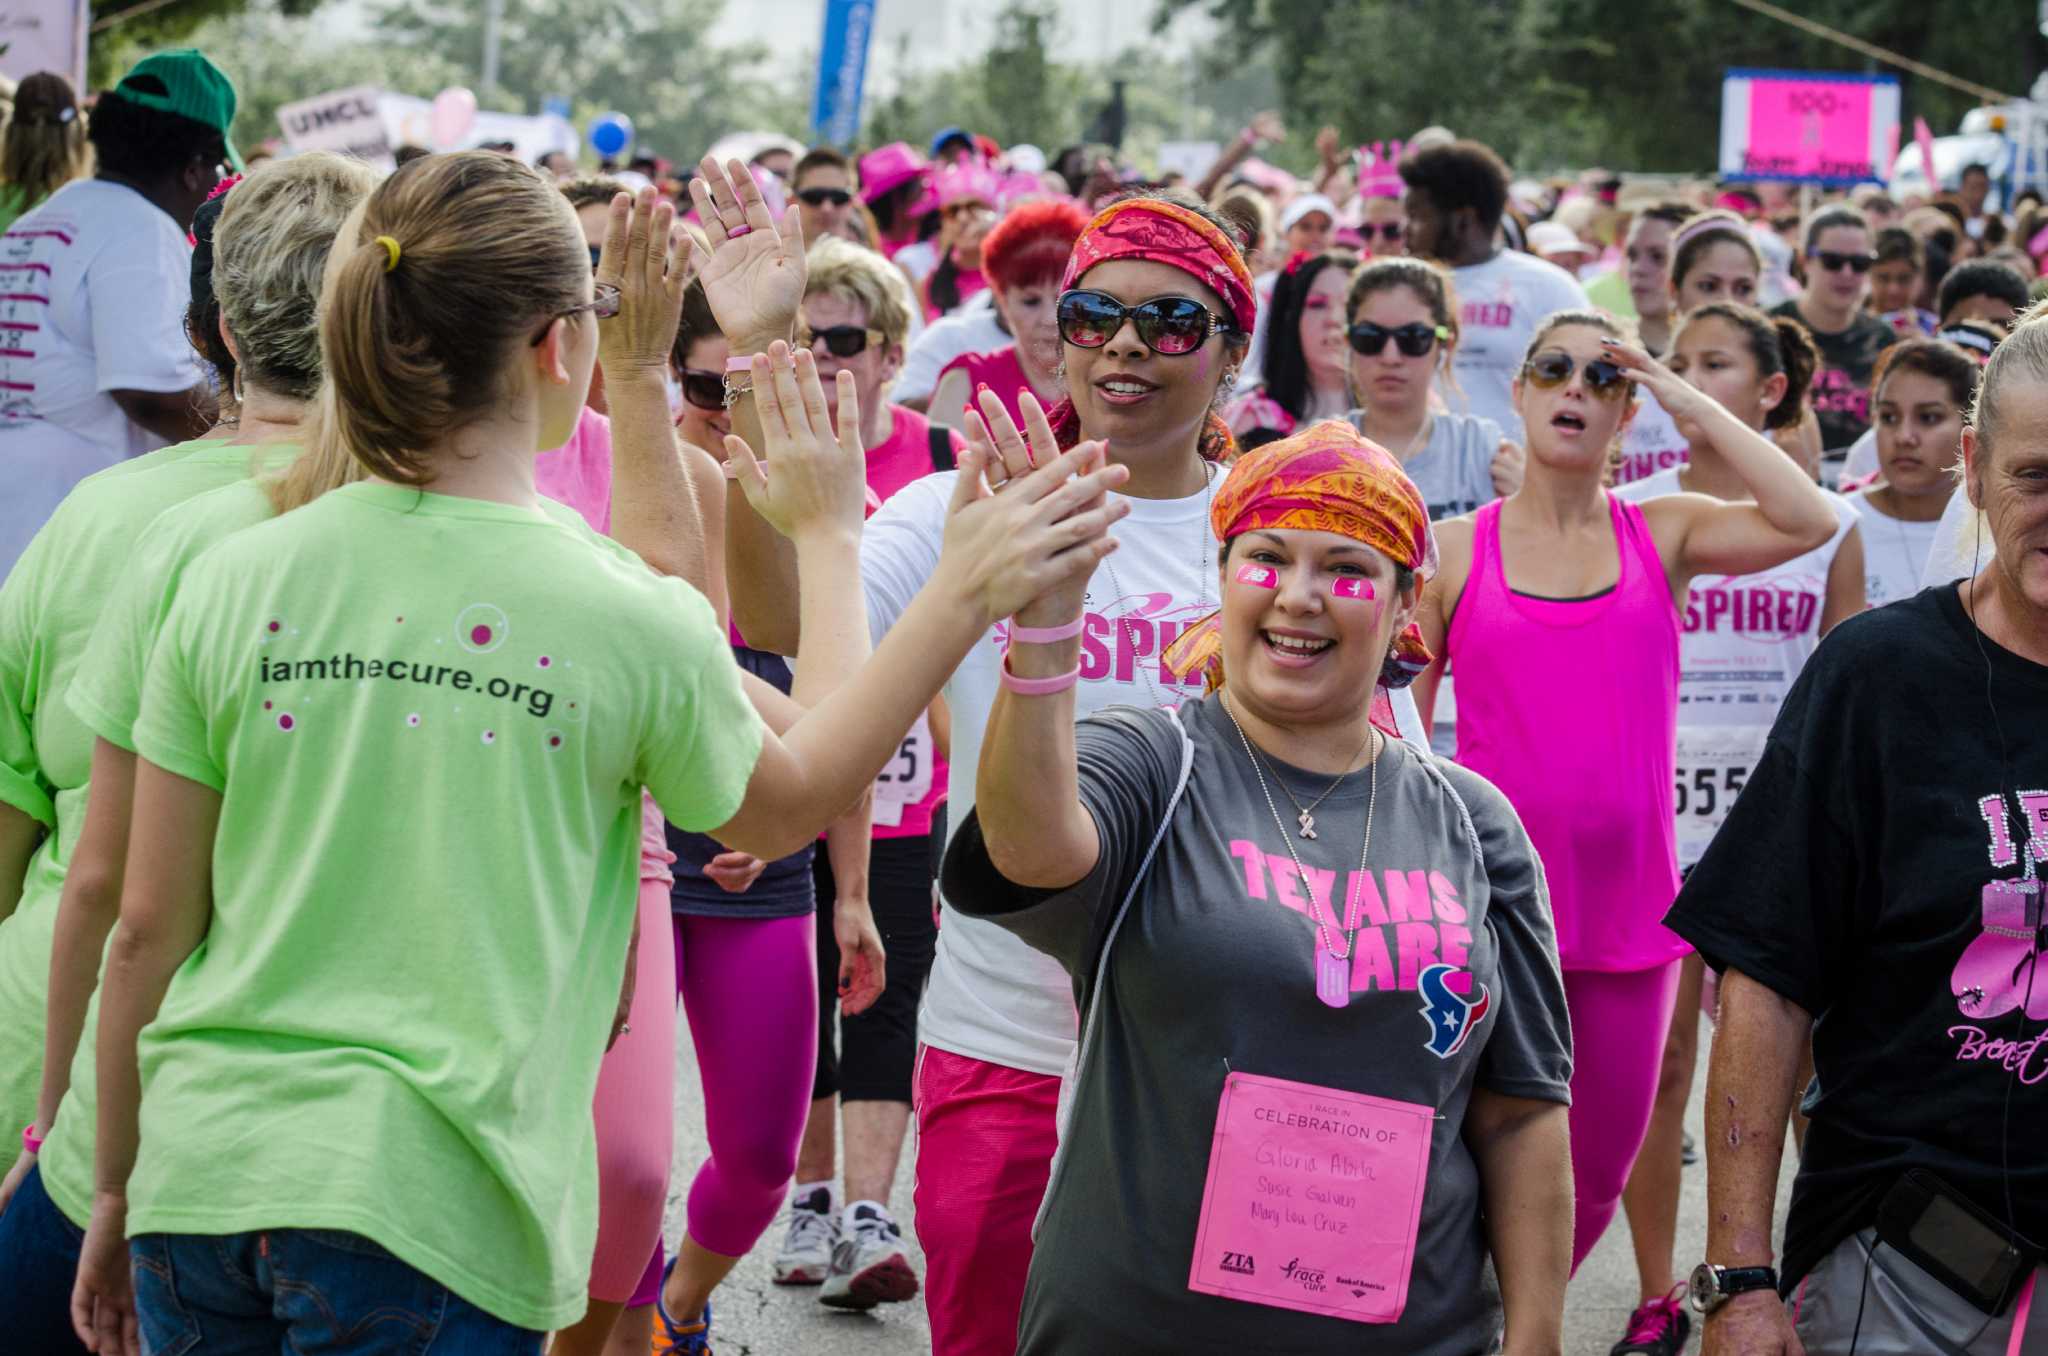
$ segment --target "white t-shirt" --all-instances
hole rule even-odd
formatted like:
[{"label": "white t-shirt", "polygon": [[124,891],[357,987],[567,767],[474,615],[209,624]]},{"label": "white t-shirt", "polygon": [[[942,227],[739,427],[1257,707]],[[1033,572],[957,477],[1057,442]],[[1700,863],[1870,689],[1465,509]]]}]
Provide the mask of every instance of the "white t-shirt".
[{"label": "white t-shirt", "polygon": [[1940,520],[1923,568],[1921,586],[1925,588],[1967,577],[1974,578],[1995,556],[1995,544],[1988,520],[1970,502],[1967,495],[1960,488],[1952,496]]},{"label": "white t-shirt", "polygon": [[1614,485],[1619,488],[1685,464],[1689,461],[1689,445],[1678,430],[1673,419],[1646,387],[1639,386],[1637,393],[1638,408],[1623,436],[1621,464],[1615,470]]},{"label": "white t-shirt", "polygon": [[[1775,568],[1739,576],[1696,576],[1681,619],[1681,676],[1678,700],[1676,818],[1680,867],[1696,865],[1762,753],[1770,729],[1795,680],[1819,644],[1830,574],[1841,545],[1860,517],[1847,500],[1825,491],[1838,520],[1829,541]],[[1638,502],[1683,491],[1678,468],[1671,467],[1616,489],[1618,498]]]},{"label": "white t-shirt", "polygon": [[946,365],[961,354],[993,351],[1012,342],[1012,337],[1002,330],[990,293],[985,290],[964,302],[956,311],[930,323],[906,350],[903,366],[888,395],[895,401],[928,400],[935,390],[940,374]]},{"label": "white t-shirt", "polygon": [[939,261],[937,248],[933,240],[928,239],[914,242],[904,247],[893,256],[892,262],[909,275],[913,283],[922,283],[935,269]]},{"label": "white t-shirt", "polygon": [[183,315],[189,300],[190,248],[172,218],[126,185],[91,179],[70,182],[0,236],[0,485],[0,574],[4,574],[66,493],[83,477],[164,444],[132,422],[108,393],[115,390],[182,391],[201,381],[201,369],[183,329]]},{"label": "white t-shirt", "polygon": [[[1210,491],[1175,500],[1128,499],[1131,512],[1115,529],[1122,548],[1098,569],[1088,590],[1076,718],[1114,704],[1157,706],[1201,695],[1200,676],[1178,685],[1159,668],[1159,654],[1181,629],[1203,618],[1219,604],[1215,546],[1209,523]],[[1063,1075],[1077,1034],[1072,982],[1060,964],[989,921],[945,907],[919,1016],[920,1041],[965,1057],[1044,1075]],[[867,523],[862,544],[862,574],[872,632],[878,642],[937,568],[955,472],[941,472],[915,481],[890,498]],[[967,656],[944,690],[952,716],[952,765],[964,771],[951,783],[948,827],[955,832],[973,807],[982,742],[997,689],[1007,628],[999,623]],[[1405,735],[1421,729],[1412,698],[1405,691],[1394,693],[1397,723]]]},{"label": "white t-shirt", "polygon": [[1523,425],[1513,407],[1510,388],[1540,322],[1556,311],[1588,307],[1588,297],[1578,280],[1560,267],[1519,251],[1504,250],[1490,261],[1453,270],[1461,311],[1460,338],[1454,362],[1455,374],[1466,403],[1461,406],[1457,392],[1445,391],[1450,407],[1494,420],[1511,439],[1524,442]]},{"label": "white t-shirt", "polygon": [[1922,576],[1941,524],[1939,519],[1913,523],[1886,515],[1870,502],[1867,487],[1846,497],[1864,519],[1863,537],[1866,571],[1866,601],[1873,608],[1914,596],[1922,587]]}]

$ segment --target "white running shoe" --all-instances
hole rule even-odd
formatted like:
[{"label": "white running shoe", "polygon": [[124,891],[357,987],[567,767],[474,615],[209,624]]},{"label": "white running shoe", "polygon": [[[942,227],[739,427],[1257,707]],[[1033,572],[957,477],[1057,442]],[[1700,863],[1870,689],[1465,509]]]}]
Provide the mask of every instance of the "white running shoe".
[{"label": "white running shoe", "polygon": [[773,1281],[780,1285],[818,1285],[825,1281],[831,1268],[835,1247],[840,1241],[841,1227],[833,1189],[828,1185],[819,1185],[791,1198],[787,1233],[773,1263]]},{"label": "white running shoe", "polygon": [[919,1292],[919,1279],[911,1267],[898,1225],[879,1202],[863,1201],[853,1203],[846,1212],[844,1234],[833,1251],[830,1270],[820,1295],[820,1303],[831,1307],[866,1311],[880,1304],[909,1300]]}]

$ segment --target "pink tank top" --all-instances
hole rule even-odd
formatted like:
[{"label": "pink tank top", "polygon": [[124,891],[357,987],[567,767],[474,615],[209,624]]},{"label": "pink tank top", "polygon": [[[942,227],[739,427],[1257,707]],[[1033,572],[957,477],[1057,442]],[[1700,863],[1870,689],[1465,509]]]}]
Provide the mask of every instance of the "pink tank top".
[{"label": "pink tank top", "polygon": [[1680,630],[1664,567],[1639,507],[1607,495],[1620,562],[1619,580],[1611,590],[1582,600],[1552,601],[1511,592],[1500,552],[1499,500],[1477,514],[1471,571],[1446,641],[1456,677],[1458,762],[1492,781],[1514,804],[1541,858],[1547,876],[1563,969],[1617,972],[1648,969],[1685,954],[1687,946],[1661,923],[1677,892],[1673,797]]}]

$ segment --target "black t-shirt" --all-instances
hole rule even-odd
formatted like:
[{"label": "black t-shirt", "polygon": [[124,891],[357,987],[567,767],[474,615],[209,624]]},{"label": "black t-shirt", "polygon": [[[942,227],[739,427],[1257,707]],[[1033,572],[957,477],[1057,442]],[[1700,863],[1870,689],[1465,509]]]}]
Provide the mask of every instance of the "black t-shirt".
[{"label": "black t-shirt", "polygon": [[1788,316],[1808,325],[1821,356],[1821,365],[1812,382],[1811,398],[1821,430],[1824,448],[1831,452],[1844,450],[1869,428],[1870,382],[1879,355],[1901,337],[1876,316],[1859,310],[1848,328],[1832,334],[1815,331],[1799,312],[1795,301],[1786,301],[1772,311],[1773,316]]},{"label": "black t-shirt", "polygon": [[1781,1280],[1788,1289],[1845,1236],[1874,1222],[1878,1200],[1908,1167],[1929,1169],[2000,1219],[2008,1219],[2001,1157],[2010,1159],[2011,1224],[2031,1239],[2048,1241],[2048,1160],[2038,1152],[2048,1097],[2048,963],[2037,974],[2019,884],[2048,852],[2048,669],[2002,649],[1975,629],[1951,584],[1843,622],[1818,648],[1783,705],[1760,763],[1666,920],[1716,968],[1738,970],[1813,1014],[1816,1076],[1804,1103],[1811,1122],[1787,1220]]}]

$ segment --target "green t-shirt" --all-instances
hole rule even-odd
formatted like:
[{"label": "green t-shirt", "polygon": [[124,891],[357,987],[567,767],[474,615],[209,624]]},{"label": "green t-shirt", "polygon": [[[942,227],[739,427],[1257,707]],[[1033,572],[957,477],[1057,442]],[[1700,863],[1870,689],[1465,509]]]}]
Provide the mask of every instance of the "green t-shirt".
[{"label": "green t-shirt", "polygon": [[275,459],[280,451],[201,439],[158,450],[85,479],[65,498],[0,585],[0,760],[0,798],[53,827],[29,863],[19,906],[0,926],[0,1127],[25,1125],[33,1118],[40,1086],[52,937],[64,876],[84,817],[93,735],[63,700],[111,589],[126,565],[138,535],[164,508],[249,475],[256,458]]},{"label": "green t-shirt", "polygon": [[273,1228],[329,1228],[361,1233],[487,1312],[523,1328],[559,1329],[583,1314],[598,1208],[591,1104],[636,906],[643,784],[677,827],[702,832],[729,820],[742,802],[763,738],[724,636],[703,596],[587,529],[565,508],[523,508],[364,482],[222,541],[189,566],[152,653],[135,739],[141,759],[221,791],[209,927],[138,1042],[143,1090],[139,1157],[128,1187],[131,1233],[221,1234]]},{"label": "green t-shirt", "polygon": [[[199,495],[160,514],[137,538],[131,562],[112,588],[65,698],[76,716],[95,736],[133,754],[133,725],[140,705],[149,656],[185,570],[206,549],[235,532],[275,516],[269,495],[257,481],[244,480]],[[82,1229],[89,1221],[94,1181],[96,1122],[96,1037],[100,995],[96,985],[72,1064],[68,1090],[37,1159],[45,1187],[57,1207]]]}]

